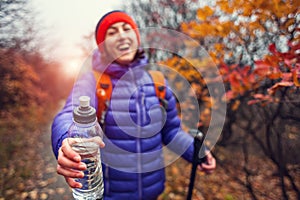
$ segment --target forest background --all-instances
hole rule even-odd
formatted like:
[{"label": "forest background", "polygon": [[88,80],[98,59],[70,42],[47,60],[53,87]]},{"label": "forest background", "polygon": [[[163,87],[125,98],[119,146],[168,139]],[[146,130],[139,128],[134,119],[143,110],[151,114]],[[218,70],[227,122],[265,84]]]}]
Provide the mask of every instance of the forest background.
[{"label": "forest background", "polygon": [[[300,158],[298,154],[300,143],[300,103],[299,99],[300,89],[300,2],[296,0],[272,0],[268,1],[258,0],[219,0],[206,2],[195,0],[159,0],[145,1],[141,0],[128,2],[123,8],[134,17],[141,28],[154,26],[171,29],[186,34],[205,50],[210,57],[204,57],[196,52],[184,57],[154,48],[146,49],[150,61],[167,66],[178,73],[173,74],[171,70],[164,71],[168,79],[178,91],[182,91],[179,76],[183,76],[191,85],[197,97],[200,113],[196,122],[191,113],[194,109],[189,102],[189,97],[180,106],[180,110],[189,112],[180,112],[184,124],[195,122],[198,129],[205,133],[211,125],[211,115],[222,105],[226,104],[226,111],[220,114],[226,117],[220,136],[212,149],[218,164],[217,170],[212,175],[197,174],[193,199],[300,199]],[[0,98],[0,158],[1,162],[0,189],[0,199],[56,199],[52,196],[63,194],[70,190],[44,190],[51,184],[59,181],[50,177],[55,171],[53,158],[45,158],[40,152],[49,145],[50,132],[49,127],[54,116],[70,92],[76,77],[64,75],[61,61],[45,56],[45,49],[50,48],[39,33],[39,25],[32,22],[37,16],[28,9],[28,1],[20,1],[2,0],[0,4],[0,59]],[[187,192],[191,165],[181,159],[167,167],[167,183],[165,191],[159,199],[185,199]],[[94,34],[87,32],[80,46],[83,58],[90,52]],[[157,39],[165,36],[161,33],[156,33],[146,36],[149,42],[155,43]],[[186,42],[178,44],[182,48],[194,48],[194,43]],[[221,95],[218,86],[221,82],[225,87],[225,94]],[[219,71],[213,70],[216,65]]]}]

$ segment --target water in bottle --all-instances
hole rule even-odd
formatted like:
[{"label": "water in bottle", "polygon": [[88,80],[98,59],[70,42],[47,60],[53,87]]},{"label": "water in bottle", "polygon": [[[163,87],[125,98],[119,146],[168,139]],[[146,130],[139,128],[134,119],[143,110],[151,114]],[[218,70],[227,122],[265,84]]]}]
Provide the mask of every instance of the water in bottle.
[{"label": "water in bottle", "polygon": [[68,132],[68,137],[69,143],[73,150],[77,152],[81,157],[81,162],[84,162],[88,168],[83,172],[85,177],[74,179],[82,184],[82,188],[73,188],[73,197],[77,200],[90,200],[103,199],[103,180],[101,162],[99,145],[100,146],[103,136],[102,131],[97,121],[96,116],[96,112],[94,108],[89,105],[90,98],[86,96],[83,96],[79,98],[80,105],[74,109],[73,114],[73,123]]}]

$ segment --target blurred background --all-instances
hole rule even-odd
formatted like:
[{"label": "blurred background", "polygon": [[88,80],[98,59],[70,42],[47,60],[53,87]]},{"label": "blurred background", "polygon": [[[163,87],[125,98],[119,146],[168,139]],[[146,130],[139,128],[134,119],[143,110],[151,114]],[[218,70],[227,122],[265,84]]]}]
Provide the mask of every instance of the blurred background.
[{"label": "blurred background", "polygon": [[[198,172],[196,179],[193,200],[210,199],[219,200],[250,199],[300,199],[300,159],[299,155],[300,141],[300,12],[300,2],[296,0],[203,0],[146,0],[127,1],[115,0],[108,3],[101,1],[88,1],[54,0],[50,1],[34,0],[0,0],[0,7],[0,128],[0,200],[13,199],[71,199],[70,191],[63,178],[56,174],[56,161],[51,149],[50,128],[54,116],[62,106],[71,89],[82,64],[95,47],[94,36],[94,29],[101,16],[108,11],[115,9],[124,10],[135,18],[140,28],[153,27],[163,27],[186,34],[200,45],[201,49],[183,57],[157,49],[146,49],[151,62],[159,63],[175,70],[177,74],[165,69],[165,73],[170,83],[180,92],[186,92],[180,83],[179,75],[188,80],[197,96],[200,113],[197,120],[193,114],[194,107],[190,104],[189,94],[180,106],[180,114],[184,127],[188,129],[190,123],[196,123],[198,129],[205,133],[212,123],[211,114],[226,103],[226,112],[219,114],[227,116],[216,144],[207,142],[216,158],[218,166],[215,172],[209,175]],[[167,167],[167,180],[165,192],[160,196],[161,200],[177,200],[186,198],[190,176],[191,164],[181,159]],[[163,37],[159,32],[147,36],[147,42],[154,42]],[[221,83],[225,84],[226,94],[218,95],[220,91],[217,85]],[[181,49],[194,47],[194,43],[182,42]],[[203,48],[208,53],[209,59],[200,54]],[[218,69],[218,74],[213,69],[216,65]]]}]

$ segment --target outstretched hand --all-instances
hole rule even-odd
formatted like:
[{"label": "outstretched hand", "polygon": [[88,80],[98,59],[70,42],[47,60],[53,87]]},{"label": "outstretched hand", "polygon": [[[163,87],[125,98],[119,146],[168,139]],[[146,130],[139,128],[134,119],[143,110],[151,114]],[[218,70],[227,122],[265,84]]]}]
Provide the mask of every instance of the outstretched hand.
[{"label": "outstretched hand", "polygon": [[[64,139],[58,153],[58,157],[57,162],[58,162],[57,167],[57,173],[63,176],[70,187],[75,188],[80,188],[82,187],[81,183],[76,182],[73,178],[83,178],[84,176],[83,170],[87,170],[85,169],[87,168],[85,163],[81,162],[81,158],[79,154],[77,153],[72,149],[68,140],[68,138]],[[100,145],[101,148],[105,147],[103,141]]]}]

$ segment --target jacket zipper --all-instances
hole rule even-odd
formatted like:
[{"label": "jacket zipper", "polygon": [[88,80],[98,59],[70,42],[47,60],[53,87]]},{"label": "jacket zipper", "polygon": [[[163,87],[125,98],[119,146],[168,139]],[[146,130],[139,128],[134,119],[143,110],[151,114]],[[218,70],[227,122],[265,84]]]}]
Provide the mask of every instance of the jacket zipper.
[{"label": "jacket zipper", "polygon": [[[140,145],[141,132],[142,118],[141,114],[142,110],[142,103],[141,105],[139,101],[140,93],[138,88],[137,91],[136,100],[137,118],[137,127],[138,131],[137,136],[137,153],[138,159],[137,163],[138,177],[138,192],[139,200],[143,199],[142,198],[142,177],[141,170],[142,172],[141,161],[141,143]],[[130,67],[129,70],[133,79],[133,81],[136,87],[138,87],[137,81],[136,80],[135,75],[132,69]]]}]

